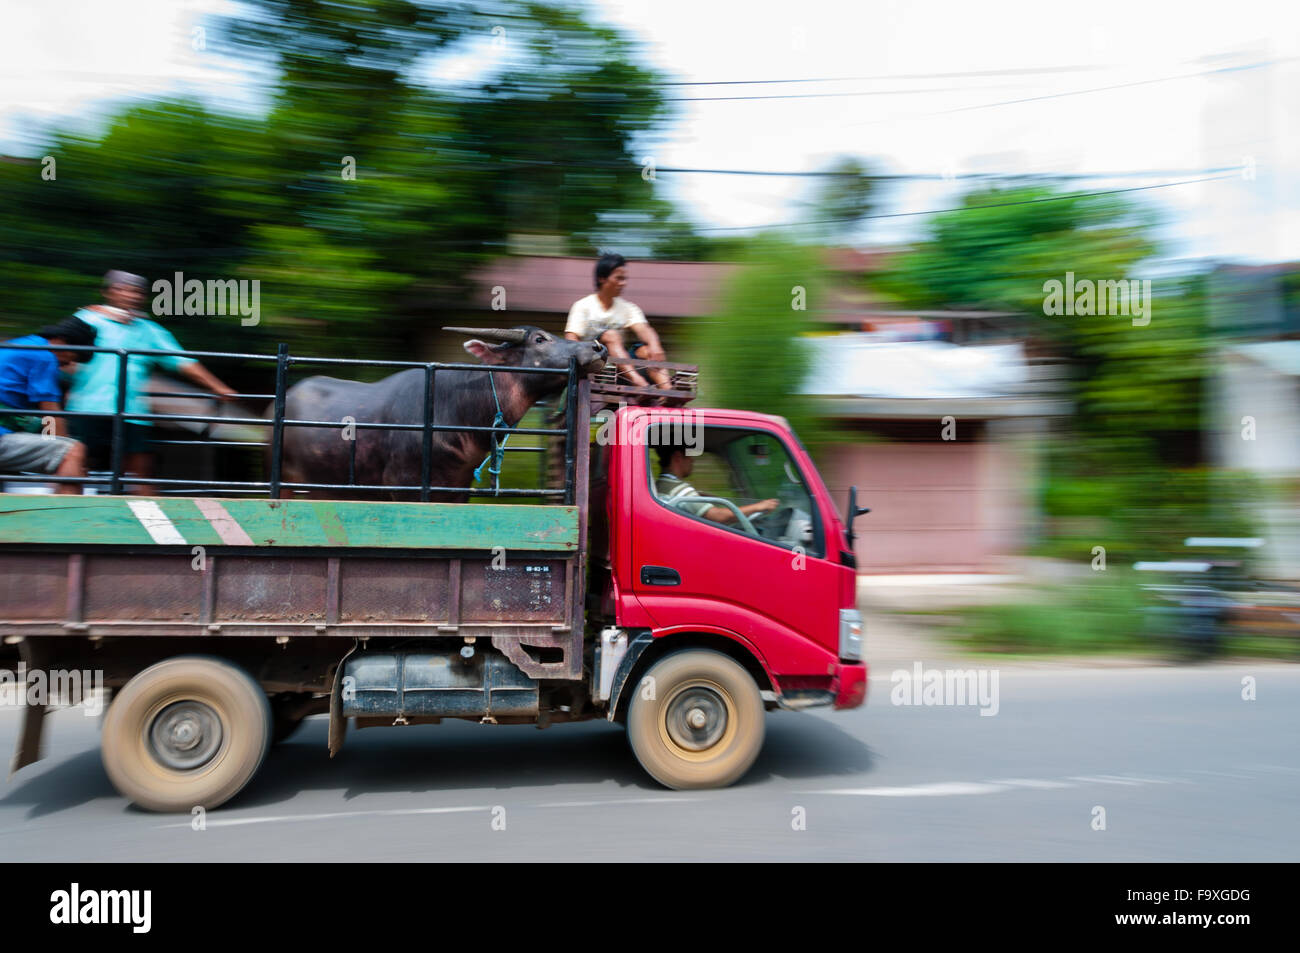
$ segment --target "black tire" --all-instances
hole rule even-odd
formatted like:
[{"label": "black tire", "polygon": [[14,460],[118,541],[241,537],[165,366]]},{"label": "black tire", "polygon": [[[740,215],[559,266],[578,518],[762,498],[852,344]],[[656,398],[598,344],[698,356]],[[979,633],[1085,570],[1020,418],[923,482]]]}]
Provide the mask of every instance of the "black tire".
[{"label": "black tire", "polygon": [[635,686],[628,686],[633,693],[628,709],[627,728],[629,742],[639,762],[654,779],[672,789],[712,788],[730,786],[749,770],[761,749],[765,734],[764,707],[759,689],[751,675],[733,659],[713,650],[695,649],[675,652],[655,663]]},{"label": "black tire", "polygon": [[203,656],[182,656],[160,662],[139,673],[118,692],[105,716],[102,739],[102,760],[113,786],[124,796],[143,808],[161,812],[190,812],[195,806],[213,809],[236,795],[256,773],[269,749],[272,727],[270,707],[265,693],[248,674],[225,660]]}]

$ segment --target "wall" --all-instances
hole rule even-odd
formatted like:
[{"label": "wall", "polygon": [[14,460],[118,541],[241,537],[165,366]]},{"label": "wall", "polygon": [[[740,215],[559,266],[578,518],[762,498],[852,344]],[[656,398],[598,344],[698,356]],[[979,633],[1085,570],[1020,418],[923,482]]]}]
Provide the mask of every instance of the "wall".
[{"label": "wall", "polygon": [[838,505],[842,505],[850,485],[857,485],[859,505],[871,507],[872,512],[858,519],[855,546],[860,573],[998,572],[1005,568],[1001,557],[1014,553],[1023,541],[1028,520],[1025,449],[1015,441],[982,439],[963,442],[898,441],[842,444],[823,454],[823,475]]}]

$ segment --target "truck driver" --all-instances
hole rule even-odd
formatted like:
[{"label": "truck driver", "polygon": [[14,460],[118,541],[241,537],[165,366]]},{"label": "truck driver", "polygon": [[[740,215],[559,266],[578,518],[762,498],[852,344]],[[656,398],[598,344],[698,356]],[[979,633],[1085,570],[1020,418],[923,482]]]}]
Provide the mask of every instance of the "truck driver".
[{"label": "truck driver", "polygon": [[[690,498],[702,496],[685,478],[690,476],[693,469],[693,457],[687,454],[685,446],[661,446],[657,448],[662,472],[656,481],[655,490],[660,500],[673,507],[689,514],[724,524],[733,524],[736,520],[735,513],[728,508],[702,500],[693,503]],[[778,499],[767,499],[738,507],[739,511],[746,516],[773,511],[780,505]]]}]

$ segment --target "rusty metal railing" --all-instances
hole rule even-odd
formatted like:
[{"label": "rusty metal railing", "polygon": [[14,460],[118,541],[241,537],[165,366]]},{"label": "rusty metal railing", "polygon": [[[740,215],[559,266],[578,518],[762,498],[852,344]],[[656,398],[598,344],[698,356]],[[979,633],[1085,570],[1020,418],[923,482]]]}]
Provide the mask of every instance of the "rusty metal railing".
[{"label": "rusty metal railing", "polygon": [[[287,490],[328,490],[418,492],[424,502],[434,493],[468,493],[475,496],[561,498],[568,506],[577,502],[576,462],[580,440],[588,437],[578,433],[576,360],[571,358],[566,368],[509,367],[500,365],[323,358],[290,355],[287,345],[281,343],[275,356],[234,352],[142,350],[68,345],[36,345],[0,343],[0,349],[110,354],[117,358],[117,391],[115,412],[53,411],[19,408],[0,408],[0,415],[37,416],[44,418],[111,419],[110,468],[105,474],[74,477],[26,473],[0,475],[3,482],[40,484],[71,483],[107,488],[110,494],[119,495],[127,485],[146,485],[197,491],[267,494],[278,499]],[[273,412],[269,417],[227,417],[198,414],[130,413],[126,409],[129,359],[133,356],[255,361],[275,364],[275,386],[273,394],[235,394],[234,399],[270,399]],[[265,481],[178,479],[124,473],[126,423],[198,423],[271,428],[269,472]],[[421,484],[414,485],[284,482],[281,477],[285,426],[421,432]],[[285,406],[290,368],[308,366],[356,367],[398,370],[420,368],[425,374],[423,421],[417,424],[286,419]],[[490,489],[442,486],[430,484],[434,432],[488,433],[493,436],[511,434],[565,437],[565,486],[561,488],[501,487],[496,476]],[[564,375],[567,383],[565,427],[558,428],[486,426],[436,422],[433,398],[437,372],[448,370],[510,374]],[[269,442],[182,440],[154,442],[187,445],[266,447]],[[503,447],[509,453],[544,452],[542,447]],[[164,392],[155,396],[218,399],[212,394],[175,395]],[[355,463],[355,439],[350,452]]]}]

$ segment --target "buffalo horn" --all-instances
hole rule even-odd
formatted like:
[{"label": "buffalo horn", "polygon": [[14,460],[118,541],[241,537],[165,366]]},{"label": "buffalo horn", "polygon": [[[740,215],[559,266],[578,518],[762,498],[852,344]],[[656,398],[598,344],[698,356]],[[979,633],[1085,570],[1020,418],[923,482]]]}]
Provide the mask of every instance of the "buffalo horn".
[{"label": "buffalo horn", "polygon": [[486,339],[491,339],[516,344],[521,344],[526,340],[528,332],[524,329],[519,328],[509,329],[485,328],[444,327],[444,331],[456,332]]}]

